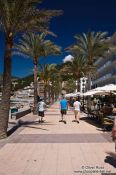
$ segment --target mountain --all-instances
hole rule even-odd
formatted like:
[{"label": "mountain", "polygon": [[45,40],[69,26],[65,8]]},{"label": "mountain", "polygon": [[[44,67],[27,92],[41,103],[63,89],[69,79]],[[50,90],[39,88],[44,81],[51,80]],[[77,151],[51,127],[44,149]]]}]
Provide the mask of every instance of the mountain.
[{"label": "mountain", "polygon": [[18,83],[15,85],[15,89],[13,90],[23,89],[25,87],[30,85],[31,83],[32,82],[33,82],[34,77],[33,79],[34,76],[32,75],[28,75],[30,76],[27,76],[23,78],[21,78],[14,82]]},{"label": "mountain", "polygon": [[[12,81],[16,81],[20,79],[21,78],[17,77],[13,76],[12,79]],[[2,82],[3,75],[1,73],[0,76],[0,82]]]}]

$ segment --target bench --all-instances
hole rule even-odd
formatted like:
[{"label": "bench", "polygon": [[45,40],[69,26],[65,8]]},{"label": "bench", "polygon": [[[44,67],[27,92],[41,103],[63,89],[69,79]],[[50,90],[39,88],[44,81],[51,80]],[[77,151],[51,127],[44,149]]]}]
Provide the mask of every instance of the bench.
[{"label": "bench", "polygon": [[15,112],[11,114],[11,118],[19,119],[20,118],[30,113],[31,113],[31,109],[29,108],[25,108],[27,109],[20,110],[17,112]]}]

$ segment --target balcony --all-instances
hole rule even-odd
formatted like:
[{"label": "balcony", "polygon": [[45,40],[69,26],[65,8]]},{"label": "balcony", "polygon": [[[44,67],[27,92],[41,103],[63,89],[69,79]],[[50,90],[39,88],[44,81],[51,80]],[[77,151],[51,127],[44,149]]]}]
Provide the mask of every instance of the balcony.
[{"label": "balcony", "polygon": [[94,81],[93,80],[93,84],[97,84],[98,82],[103,81],[107,79],[112,77],[112,74],[110,73],[107,74]]},{"label": "balcony", "polygon": [[111,61],[107,61],[104,65],[97,70],[99,72],[103,71],[103,70],[112,64],[112,62]]},{"label": "balcony", "polygon": [[97,59],[94,64],[97,65],[104,59],[101,57]]}]

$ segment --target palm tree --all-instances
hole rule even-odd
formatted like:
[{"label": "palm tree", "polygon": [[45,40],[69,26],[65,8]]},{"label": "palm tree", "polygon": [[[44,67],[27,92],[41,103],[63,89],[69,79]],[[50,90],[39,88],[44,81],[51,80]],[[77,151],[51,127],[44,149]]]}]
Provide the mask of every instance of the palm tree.
[{"label": "palm tree", "polygon": [[43,1],[39,0],[22,0],[24,1],[18,0],[0,0],[0,21],[4,35],[5,41],[4,66],[3,81],[3,85],[2,98],[0,106],[0,138],[4,138],[7,137],[7,131],[9,115],[10,103],[11,82],[12,61],[12,49],[14,41],[16,34],[20,34],[24,32],[24,34],[27,30],[31,31],[34,30],[39,31],[43,31],[43,30],[48,32],[49,28],[48,29],[49,23],[51,18],[60,14],[62,13],[60,11],[50,10],[42,10],[38,9],[38,5]]},{"label": "palm tree", "polygon": [[45,39],[45,34],[43,33],[39,34],[31,33],[27,33],[29,34],[24,34],[22,38],[23,39],[20,39],[18,44],[15,44],[14,49],[15,47],[16,52],[13,53],[15,54],[25,56],[26,56],[32,59],[33,60],[34,68],[34,114],[36,114],[37,100],[37,94],[38,96],[37,91],[37,67],[39,58],[42,56],[43,52],[44,43]]},{"label": "palm tree", "polygon": [[53,64],[53,65],[50,70],[50,75],[51,89],[51,94],[52,102],[53,104],[54,100],[56,100],[58,98],[61,91],[61,76],[60,72],[57,68],[57,66]]},{"label": "palm tree", "polygon": [[67,73],[72,74],[72,77],[76,80],[78,80],[78,84],[77,91],[81,90],[78,88],[80,88],[79,85],[79,79],[84,76],[84,75],[87,71],[87,66],[85,58],[82,56],[76,56],[71,60],[73,61],[70,61],[66,62],[63,69],[61,70],[66,73],[69,72]]},{"label": "palm tree", "polygon": [[75,81],[72,77],[71,79],[67,79],[66,83],[65,83],[63,88],[65,89],[67,93],[71,93],[74,92],[77,87],[76,86]]},{"label": "palm tree", "polygon": [[[53,42],[49,40],[45,40],[44,43],[43,48],[42,57],[44,61],[43,65],[43,69],[46,69],[44,68],[46,65],[46,61],[45,60],[48,56],[53,55],[60,55],[61,53],[61,47],[57,45]],[[50,67],[53,67],[54,63],[53,65]]]},{"label": "palm tree", "polygon": [[[17,54],[22,54],[27,56],[33,59],[34,69],[34,114],[36,114],[37,100],[37,66],[39,58],[45,56],[43,57],[53,54],[55,55],[60,53],[60,47],[56,45],[52,42],[49,40],[45,40],[46,35],[45,34],[45,33],[38,34],[32,33],[27,33],[29,34],[25,34],[21,40],[18,42],[20,43],[15,45],[16,53]],[[47,79],[47,73],[46,71],[44,75]],[[44,71],[48,70],[46,68],[45,66]],[[46,92],[46,87],[45,90]],[[46,82],[45,83],[46,85]]]},{"label": "palm tree", "polygon": [[106,32],[96,32],[98,33],[92,32],[87,32],[89,33],[84,33],[81,35],[79,35],[75,36],[75,37],[77,41],[77,43],[71,47],[70,46],[70,51],[72,51],[75,55],[75,53],[78,54],[76,53],[83,55],[87,61],[88,69],[89,67],[88,71],[89,69],[88,78],[88,90],[92,89],[91,88],[91,71],[93,70],[94,66],[94,61],[99,57],[104,55],[105,51],[109,50],[108,49],[108,44],[109,46],[108,42],[106,42],[105,38],[107,34]]},{"label": "palm tree", "polygon": [[[47,40],[45,40],[43,50],[42,56],[44,61],[44,66],[43,64],[45,73],[45,80],[47,77],[47,72],[51,72],[54,68],[54,64],[50,65],[46,65],[46,60],[45,60],[47,56],[54,55],[60,55],[61,53],[61,47],[60,47],[52,42],[53,41]],[[47,87],[45,82],[44,95],[46,101],[46,89]],[[49,76],[49,73],[48,74]],[[50,89],[50,86],[49,87]]]},{"label": "palm tree", "polygon": [[[52,72],[50,72],[53,65],[51,64],[52,65],[46,64],[42,65],[39,65],[39,74],[40,80],[43,80],[44,84],[44,98],[46,103],[47,88],[48,90],[50,83],[50,77],[51,79],[50,74]],[[50,91],[49,89],[49,93],[50,95]]]},{"label": "palm tree", "polygon": [[[56,85],[56,82],[59,82],[58,70],[56,69],[56,65],[54,64],[50,64],[50,65],[48,64],[44,64],[46,65],[41,65],[39,66],[40,70],[39,74],[40,78],[40,79],[44,81],[44,96],[46,100],[46,94],[48,90],[49,97],[49,101],[50,103],[51,93],[53,97],[53,95],[56,91],[54,90],[56,90],[56,86],[59,88],[58,84]],[[58,89],[57,92],[59,92]],[[51,92],[52,90],[52,94]]]}]

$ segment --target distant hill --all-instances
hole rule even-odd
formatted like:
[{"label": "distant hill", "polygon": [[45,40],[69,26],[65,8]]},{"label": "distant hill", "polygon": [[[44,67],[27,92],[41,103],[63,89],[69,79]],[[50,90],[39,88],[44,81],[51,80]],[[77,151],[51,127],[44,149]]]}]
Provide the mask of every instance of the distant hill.
[{"label": "distant hill", "polygon": [[[12,79],[12,81],[16,81],[21,78],[13,76]],[[3,76],[4,75],[0,74],[0,81],[2,81]]]},{"label": "distant hill", "polygon": [[21,78],[14,82],[18,82],[17,83],[15,87],[15,90],[22,89],[27,86],[29,86],[32,81],[33,83],[33,78],[34,80],[33,75],[28,75],[30,76],[27,76],[23,78]]},{"label": "distant hill", "polygon": [[[3,80],[3,76],[4,75],[0,74],[0,93],[2,90],[2,86]],[[12,82],[17,82],[21,79],[18,77],[17,77],[13,76],[12,78]]]},{"label": "distant hill", "polygon": [[12,77],[12,81],[16,81],[20,79],[19,77]]},{"label": "distant hill", "polygon": [[21,82],[23,81],[23,83],[31,84],[29,83],[33,82],[34,77],[33,73],[32,75],[29,75],[25,77],[18,79],[18,82],[22,81]]},{"label": "distant hill", "polygon": [[[12,78],[12,82],[16,82],[18,84],[15,85],[15,89],[14,90],[22,89],[23,88],[30,85],[31,82],[33,82],[33,75],[28,75],[30,76],[27,76],[23,78],[21,78],[13,76]],[[0,86],[2,83],[2,78],[3,78],[2,74],[0,74]]]}]

